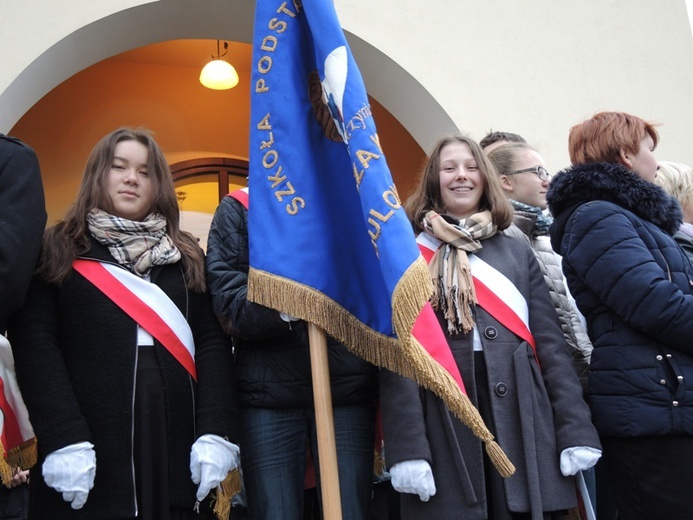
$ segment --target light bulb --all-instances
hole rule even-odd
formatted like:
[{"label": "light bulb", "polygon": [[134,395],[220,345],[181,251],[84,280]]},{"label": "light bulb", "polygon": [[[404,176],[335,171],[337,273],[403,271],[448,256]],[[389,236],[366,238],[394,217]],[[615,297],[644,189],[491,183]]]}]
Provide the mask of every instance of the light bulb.
[{"label": "light bulb", "polygon": [[199,79],[202,85],[210,89],[219,90],[231,89],[237,85],[239,81],[238,75],[234,67],[226,61],[220,59],[216,59],[206,64],[202,70]]}]

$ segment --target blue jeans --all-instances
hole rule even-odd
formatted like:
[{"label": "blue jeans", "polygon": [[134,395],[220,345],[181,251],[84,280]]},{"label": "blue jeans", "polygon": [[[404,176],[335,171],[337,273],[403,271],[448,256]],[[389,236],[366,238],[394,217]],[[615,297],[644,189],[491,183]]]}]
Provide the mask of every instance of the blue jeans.
[{"label": "blue jeans", "polygon": [[[303,516],[303,502],[307,450],[309,446],[315,464],[318,489],[320,489],[319,462],[314,409],[277,409],[243,408],[241,412],[241,433],[240,442],[242,466],[249,517],[253,520],[301,520]],[[371,495],[374,449],[374,405],[336,406],[333,411],[343,520],[364,520],[368,518],[369,499]]]}]

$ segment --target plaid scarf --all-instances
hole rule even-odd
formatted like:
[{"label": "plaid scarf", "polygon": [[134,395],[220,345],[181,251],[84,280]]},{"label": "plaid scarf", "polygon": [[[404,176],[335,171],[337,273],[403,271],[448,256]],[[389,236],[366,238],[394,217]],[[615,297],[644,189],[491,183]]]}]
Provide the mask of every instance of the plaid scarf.
[{"label": "plaid scarf", "polygon": [[550,225],[553,221],[553,219],[550,215],[545,213],[541,208],[516,201],[517,200],[509,199],[515,211],[528,213],[536,216],[536,220],[532,232],[532,237],[548,235]]},{"label": "plaid scarf", "polygon": [[497,233],[497,227],[492,221],[491,212],[487,210],[475,214],[454,224],[449,221],[454,219],[446,215],[442,216],[433,211],[426,213],[423,223],[423,230],[445,243],[435,253],[429,265],[429,269],[434,287],[434,292],[431,298],[431,304],[434,309],[441,309],[448,323],[448,332],[452,335],[460,332],[469,333],[474,325],[471,306],[477,302],[467,254],[483,248],[480,241],[491,237]]},{"label": "plaid scarf", "polygon": [[166,220],[161,214],[155,213],[149,214],[142,222],[134,221],[118,217],[99,209],[92,209],[87,216],[87,220],[89,231],[99,243],[107,247],[117,262],[141,277],[145,277],[154,265],[162,265],[174,263],[180,260],[181,254],[166,233]]}]

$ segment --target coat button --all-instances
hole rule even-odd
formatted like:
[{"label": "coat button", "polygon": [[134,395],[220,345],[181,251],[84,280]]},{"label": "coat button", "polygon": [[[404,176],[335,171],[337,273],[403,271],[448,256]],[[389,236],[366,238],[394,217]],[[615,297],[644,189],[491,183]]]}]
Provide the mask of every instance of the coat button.
[{"label": "coat button", "polygon": [[484,333],[484,334],[486,338],[491,340],[495,339],[498,335],[498,330],[493,327],[490,326],[485,328]]},{"label": "coat button", "polygon": [[508,390],[507,384],[503,383],[505,382],[501,382],[496,384],[495,389],[496,394],[501,397],[505,396],[507,394]]},{"label": "coat button", "polygon": [[675,408],[676,407],[679,405],[679,402],[677,401],[673,401],[672,404]]},{"label": "coat button", "polygon": [[664,358],[660,355],[657,355],[656,358],[659,362],[660,361]]},{"label": "coat button", "polygon": [[664,379],[660,379],[659,383],[662,385],[665,385],[666,384],[666,380]]},{"label": "coat button", "polygon": [[683,382],[684,379],[683,376],[679,375],[678,377],[677,375],[677,379],[679,382]]}]

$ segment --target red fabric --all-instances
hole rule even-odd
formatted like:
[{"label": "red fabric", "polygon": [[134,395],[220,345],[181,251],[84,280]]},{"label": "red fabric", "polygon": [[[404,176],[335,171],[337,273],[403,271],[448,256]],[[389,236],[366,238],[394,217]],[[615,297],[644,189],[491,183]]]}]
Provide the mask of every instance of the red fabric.
[{"label": "red fabric", "polygon": [[7,455],[7,450],[21,445],[24,441],[16,415],[5,394],[4,383],[1,377],[0,379],[0,408],[4,416],[3,426],[1,436],[2,444],[5,449],[4,457]]},{"label": "red fabric", "polygon": [[316,487],[316,477],[315,468],[311,454],[309,449],[307,446],[306,455],[306,465],[305,478],[304,489],[310,489]]},{"label": "red fabric", "polygon": [[195,361],[180,340],[159,315],[148,306],[105,269],[99,262],[77,259],[73,263],[73,267],[107,296],[162,344],[181,365],[197,380]]},{"label": "red fabric", "polygon": [[510,307],[508,307],[502,299],[488,288],[480,281],[476,278],[472,277],[475,288],[478,304],[486,310],[507,328],[521,338],[528,342],[536,354],[536,343],[531,333],[527,328],[525,324]]},{"label": "red fabric", "polygon": [[[519,337],[528,342],[534,352],[536,359],[536,344],[533,336],[524,323],[510,307],[497,295],[478,279],[472,275],[478,304],[508,329]],[[434,358],[455,377],[454,373],[448,368],[447,364],[451,356],[437,350],[443,347],[434,340],[426,344],[420,341]],[[434,255],[435,251],[419,243],[419,249],[426,262],[430,263]],[[433,348],[439,347],[433,352],[429,351],[428,344]],[[414,330],[417,331],[417,324],[421,319],[421,315],[415,324]],[[460,376],[460,389],[464,390]],[[442,331],[438,325],[438,330],[442,335]],[[430,319],[425,322],[430,325]],[[449,352],[446,341],[445,346]],[[432,307],[429,312],[433,313]],[[414,335],[418,338],[416,331]],[[425,327],[422,323],[421,328]]]},{"label": "red fabric", "polygon": [[465,387],[458,367],[447,342],[447,339],[433,310],[430,303],[426,303],[414,324],[412,334],[416,339],[424,348],[456,381],[461,391],[466,394]]},{"label": "red fabric", "polygon": [[247,210],[249,206],[249,196],[248,192],[242,189],[233,191],[227,195],[232,197],[239,201]]}]

